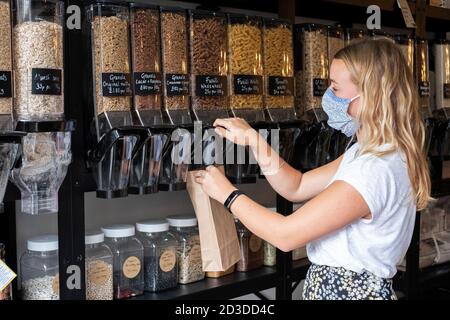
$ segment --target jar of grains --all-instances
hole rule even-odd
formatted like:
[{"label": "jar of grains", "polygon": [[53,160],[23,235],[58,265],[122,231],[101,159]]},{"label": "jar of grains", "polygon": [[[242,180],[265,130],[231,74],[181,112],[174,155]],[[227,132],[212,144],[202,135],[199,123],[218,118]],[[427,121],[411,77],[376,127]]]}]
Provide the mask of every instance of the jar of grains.
[{"label": "jar of grains", "polygon": [[331,66],[331,63],[334,58],[335,54],[345,46],[345,37],[343,28],[336,26],[327,26],[328,58],[328,60]]},{"label": "jar of grains", "polygon": [[350,44],[354,41],[360,40],[365,38],[369,36],[368,32],[364,30],[360,29],[356,29],[348,28],[346,29],[345,30],[345,46],[349,45]]},{"label": "jar of grains", "polygon": [[416,43],[415,54],[416,58],[415,61],[417,79],[419,95],[419,104],[421,111],[424,115],[430,115],[430,87],[429,64],[429,60],[428,41],[424,39],[416,39]]},{"label": "jar of grains", "polygon": [[203,271],[202,264],[201,251],[199,233],[197,226],[197,219],[193,216],[171,216],[167,218],[170,226],[170,231],[175,237],[178,242],[177,256],[178,262],[178,283],[185,284],[197,281],[204,279],[205,275]]},{"label": "jar of grains", "polygon": [[436,87],[436,107],[439,109],[447,109],[448,113],[450,110],[450,40],[439,39],[434,44],[435,67]]},{"label": "jar of grains", "polygon": [[86,276],[86,300],[113,300],[113,258],[112,253],[108,246],[104,244],[104,235],[102,231],[86,232],[85,239],[85,254]]},{"label": "jar of grains", "polygon": [[[11,18],[11,5],[9,0],[0,0],[0,116],[6,115],[7,116],[11,116],[13,103],[12,74],[12,57]],[[1,130],[10,130],[13,128],[2,127]]]},{"label": "jar of grains", "polygon": [[142,294],[144,290],[144,249],[141,242],[135,236],[135,228],[131,225],[114,225],[102,228],[105,238],[105,244],[111,249],[113,256],[113,275],[114,299],[124,299]]},{"label": "jar of grains", "polygon": [[64,7],[64,1],[54,0],[15,0],[14,31],[13,42],[14,53],[15,89],[14,110],[18,120],[28,121],[51,120],[61,120],[64,115],[64,79],[63,47]]},{"label": "jar of grains", "polygon": [[415,76],[414,59],[414,57],[415,41],[413,36],[405,35],[397,35],[394,37],[395,41],[404,54],[408,65],[414,77]]},{"label": "jar of grains", "polygon": [[169,233],[169,223],[165,220],[151,220],[142,222],[136,224],[139,238],[143,244],[144,248],[144,269],[145,291],[156,292],[176,287],[178,282],[177,253],[177,242],[172,234]]},{"label": "jar of grains", "polygon": [[46,235],[32,238],[27,241],[27,250],[22,256],[20,260],[21,270],[21,287],[23,300],[59,300],[59,274],[58,245],[58,239],[56,235]]}]

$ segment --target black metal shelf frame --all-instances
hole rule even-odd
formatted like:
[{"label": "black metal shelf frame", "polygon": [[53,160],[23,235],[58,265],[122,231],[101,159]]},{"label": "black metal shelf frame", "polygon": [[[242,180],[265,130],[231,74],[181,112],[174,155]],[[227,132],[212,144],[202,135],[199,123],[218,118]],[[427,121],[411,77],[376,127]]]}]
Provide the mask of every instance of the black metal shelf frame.
[{"label": "black metal shelf frame", "polygon": [[[77,130],[72,133],[72,146],[73,160],[59,193],[59,204],[58,225],[60,261],[60,299],[85,300],[85,270],[84,259],[85,251],[84,238],[85,226],[84,215],[85,211],[84,194],[95,190],[95,184],[85,165],[86,139],[84,135],[88,131],[90,119],[86,119],[86,94],[83,90],[83,68],[86,64],[85,57],[79,53],[84,44],[81,30],[64,28],[65,66],[65,113],[67,118],[77,120]],[[259,298],[266,298],[257,291],[275,287],[277,299],[288,300],[292,299],[292,292],[301,280],[305,278],[309,264],[307,260],[303,260],[292,262],[292,254],[277,250],[277,265],[273,268],[264,268],[246,273],[236,273],[217,279],[210,279],[200,282],[182,286],[170,291],[154,294],[147,294],[134,298],[142,300],[165,299],[220,299],[231,298],[254,292]],[[8,250],[8,264],[17,271],[17,248],[16,243],[15,200],[21,199],[18,190],[10,184],[5,197],[5,214],[0,214],[0,241],[6,242]],[[416,227],[411,245],[407,257],[407,268],[402,277],[402,287],[409,299],[417,295],[418,287],[428,280],[427,275],[433,272],[419,274],[418,257],[420,215],[417,215]],[[278,12],[280,17],[295,22],[295,16],[310,15],[320,19],[320,14],[308,5],[294,0],[272,0],[270,7]],[[426,0],[418,0],[414,6],[418,28],[416,34],[424,35],[426,18],[425,12],[429,12],[429,18],[439,20],[440,24],[449,22],[442,19],[444,12],[437,9],[421,10]],[[290,215],[294,209],[292,203],[277,195],[277,211],[284,215]],[[333,2],[336,8],[352,8],[359,11],[362,1],[349,1],[316,1],[324,4]],[[436,185],[438,195],[450,190],[450,181],[444,181]],[[368,1],[382,5],[383,12],[391,11],[393,0],[386,1]],[[83,0],[65,0],[66,7],[75,5],[83,9]],[[235,2],[231,3],[242,8],[249,4],[253,9],[255,4],[250,1]],[[74,271],[81,279],[79,287],[71,281]],[[346,26],[351,26],[354,20],[341,21]],[[223,0],[221,4],[226,6],[229,1]],[[210,1],[196,1],[204,4]],[[13,291],[17,293],[15,284]],[[335,18],[338,11],[334,11]]]}]

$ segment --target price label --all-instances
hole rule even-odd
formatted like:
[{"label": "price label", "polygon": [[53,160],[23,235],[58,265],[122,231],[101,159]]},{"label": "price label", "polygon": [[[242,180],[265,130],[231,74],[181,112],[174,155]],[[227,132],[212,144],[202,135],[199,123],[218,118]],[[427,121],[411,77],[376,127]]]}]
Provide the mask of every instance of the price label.
[{"label": "price label", "polygon": [[62,69],[52,69],[32,68],[32,94],[37,95],[61,95],[62,89]]},{"label": "price label", "polygon": [[112,97],[131,96],[131,87],[130,74],[124,73],[102,73],[102,95],[105,97]]},{"label": "price label", "polygon": [[257,95],[262,94],[262,77],[260,76],[248,75],[235,75],[233,80],[234,90],[234,94],[247,95]]},{"label": "price label", "polygon": [[294,94],[294,79],[291,77],[275,77],[271,76],[270,78],[269,76],[269,95],[276,96],[293,96]]},{"label": "price label", "polygon": [[450,99],[450,83],[445,83],[444,86],[443,91],[445,100],[446,99]]},{"label": "price label", "polygon": [[415,29],[416,28],[416,24],[412,14],[411,9],[408,4],[407,1],[408,0],[397,0],[397,3],[399,7],[400,8],[407,28],[411,28]]},{"label": "price label", "polygon": [[11,98],[12,96],[12,83],[11,79],[12,79],[11,75],[11,71],[0,71],[0,98]]},{"label": "price label", "polygon": [[419,82],[419,94],[421,97],[425,97],[430,96],[430,83],[427,81],[423,81]]},{"label": "price label", "polygon": [[225,95],[227,91],[227,76],[205,75],[197,75],[196,78],[196,95],[199,96],[219,97]]},{"label": "price label", "polygon": [[189,95],[189,84],[188,75],[184,74],[166,74],[166,80],[165,78],[166,84],[166,92],[167,96],[174,96]]},{"label": "price label", "polygon": [[328,86],[327,79],[324,79],[316,78],[314,79],[313,80],[313,96],[318,97],[319,97],[323,96]]},{"label": "price label", "polygon": [[160,73],[141,72],[133,74],[134,82],[134,91],[135,95],[140,96],[155,95],[161,93],[162,82],[162,78]]}]

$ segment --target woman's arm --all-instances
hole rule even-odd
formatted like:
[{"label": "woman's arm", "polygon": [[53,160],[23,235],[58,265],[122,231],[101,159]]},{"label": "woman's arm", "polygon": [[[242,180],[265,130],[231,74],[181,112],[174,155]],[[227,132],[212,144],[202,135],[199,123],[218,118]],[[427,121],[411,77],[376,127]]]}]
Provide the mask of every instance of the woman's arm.
[{"label": "woman's arm", "polygon": [[[359,192],[349,184],[339,180],[334,182],[322,192],[291,215],[285,217],[258,204],[246,196],[239,196],[230,208],[233,213],[250,231],[283,251],[290,251],[343,227],[356,220],[370,215],[369,207]],[[230,193],[235,189],[217,168],[209,167],[206,171],[200,172],[196,181],[202,185],[204,191],[210,196],[223,204]]]},{"label": "woman's arm", "polygon": [[248,145],[252,151],[267,180],[276,192],[288,200],[295,202],[301,202],[310,199],[323,191],[337,170],[342,159],[342,157],[324,166],[303,174],[286,163],[258,132],[253,129],[242,119],[232,118],[234,119],[218,119],[215,123],[217,133],[235,143],[242,145]]}]

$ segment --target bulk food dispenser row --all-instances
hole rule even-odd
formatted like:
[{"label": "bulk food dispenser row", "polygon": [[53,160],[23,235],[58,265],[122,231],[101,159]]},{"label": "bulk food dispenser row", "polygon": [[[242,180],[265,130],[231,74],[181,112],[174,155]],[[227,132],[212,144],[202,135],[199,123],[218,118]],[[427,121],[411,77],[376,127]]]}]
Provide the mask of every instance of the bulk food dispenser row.
[{"label": "bulk food dispenser row", "polygon": [[1,12],[0,35],[0,131],[2,173],[0,179],[0,194],[3,199],[9,175],[11,180],[21,192],[21,212],[33,215],[58,212],[58,190],[65,177],[71,158],[70,144],[71,140],[71,132],[75,127],[75,123],[64,118],[64,66],[63,33],[64,1],[37,1],[33,0],[13,1],[1,0],[0,5]]}]

